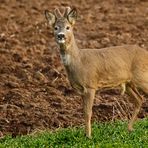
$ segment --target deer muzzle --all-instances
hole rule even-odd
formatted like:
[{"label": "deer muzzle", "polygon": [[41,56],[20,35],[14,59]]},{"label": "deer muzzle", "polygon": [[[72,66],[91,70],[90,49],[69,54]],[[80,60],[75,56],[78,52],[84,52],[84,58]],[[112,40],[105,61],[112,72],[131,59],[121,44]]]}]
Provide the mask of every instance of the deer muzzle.
[{"label": "deer muzzle", "polygon": [[66,40],[64,33],[59,33],[57,36],[58,43],[65,43],[65,38]]}]

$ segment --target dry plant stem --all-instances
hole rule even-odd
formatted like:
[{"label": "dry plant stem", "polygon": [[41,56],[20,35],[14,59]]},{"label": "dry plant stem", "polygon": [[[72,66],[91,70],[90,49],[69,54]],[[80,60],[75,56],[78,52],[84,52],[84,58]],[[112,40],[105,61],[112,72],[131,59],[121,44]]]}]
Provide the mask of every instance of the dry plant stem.
[{"label": "dry plant stem", "polygon": [[127,119],[131,118],[130,112],[130,108],[128,104],[129,104],[129,102],[128,100],[127,104],[125,100],[121,100],[121,101],[123,104],[125,108],[126,115]]},{"label": "dry plant stem", "polygon": [[124,118],[125,116],[127,118],[126,112],[125,111],[121,105],[120,104],[118,100],[115,101],[117,102],[119,109],[120,107],[120,111]]}]

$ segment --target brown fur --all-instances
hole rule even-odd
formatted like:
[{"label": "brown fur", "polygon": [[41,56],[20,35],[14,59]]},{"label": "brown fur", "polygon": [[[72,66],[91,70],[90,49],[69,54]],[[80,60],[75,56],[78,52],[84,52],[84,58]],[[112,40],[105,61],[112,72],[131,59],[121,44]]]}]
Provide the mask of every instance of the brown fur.
[{"label": "brown fur", "polygon": [[[70,82],[73,88],[77,90],[82,94],[85,119],[86,128],[86,133],[87,137],[91,138],[91,125],[92,107],[96,89],[108,88],[112,88],[118,86],[122,86],[122,95],[126,91],[135,101],[135,105],[136,107],[127,129],[132,130],[133,123],[135,120],[142,104],[142,98],[137,89],[137,88],[141,88],[148,95],[148,52],[145,50],[137,46],[133,46],[129,45],[125,46],[120,46],[98,49],[79,49],[75,41],[72,29],[75,22],[76,15],[76,10],[74,9],[69,12],[69,9],[65,11],[66,17],[65,15],[61,18],[57,18],[56,15],[46,11],[46,17],[50,23],[48,24],[53,24],[53,27],[58,26],[60,31],[54,31],[55,38],[58,43],[58,41],[57,36],[59,32],[63,32],[65,36],[65,43],[59,43],[60,51],[68,76]],[[70,32],[65,29],[66,25],[70,26]],[[53,18],[56,17],[56,19]]]}]

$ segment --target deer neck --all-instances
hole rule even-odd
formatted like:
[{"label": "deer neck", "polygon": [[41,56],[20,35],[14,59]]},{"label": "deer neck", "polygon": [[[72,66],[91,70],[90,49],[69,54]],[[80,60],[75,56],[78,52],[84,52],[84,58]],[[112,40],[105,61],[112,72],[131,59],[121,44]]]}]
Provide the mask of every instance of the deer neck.
[{"label": "deer neck", "polygon": [[73,36],[71,41],[68,45],[66,44],[61,44],[60,47],[60,55],[64,65],[67,66],[69,66],[72,62],[73,61],[79,61],[79,50],[75,41],[74,36]]}]

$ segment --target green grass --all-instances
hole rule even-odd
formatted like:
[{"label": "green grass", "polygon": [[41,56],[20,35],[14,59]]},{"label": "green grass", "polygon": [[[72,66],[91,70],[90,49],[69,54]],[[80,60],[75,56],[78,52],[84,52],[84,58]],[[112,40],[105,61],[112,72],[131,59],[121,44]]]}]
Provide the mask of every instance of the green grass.
[{"label": "green grass", "polygon": [[19,136],[15,138],[13,138],[9,136],[4,137],[6,138],[0,139],[0,148],[50,148],[48,147],[55,148],[107,148],[112,148],[110,147],[121,148],[123,147],[128,148],[148,148],[148,118],[145,119],[141,120],[139,120],[135,125],[135,131],[134,131],[130,133],[127,131],[127,123],[119,121],[115,122],[102,123],[98,123],[98,124],[94,123],[92,128],[93,132],[92,139],[87,139],[84,135],[84,131],[83,127],[78,128],[74,128],[60,129],[54,132],[44,132],[33,135],[23,136]]}]

